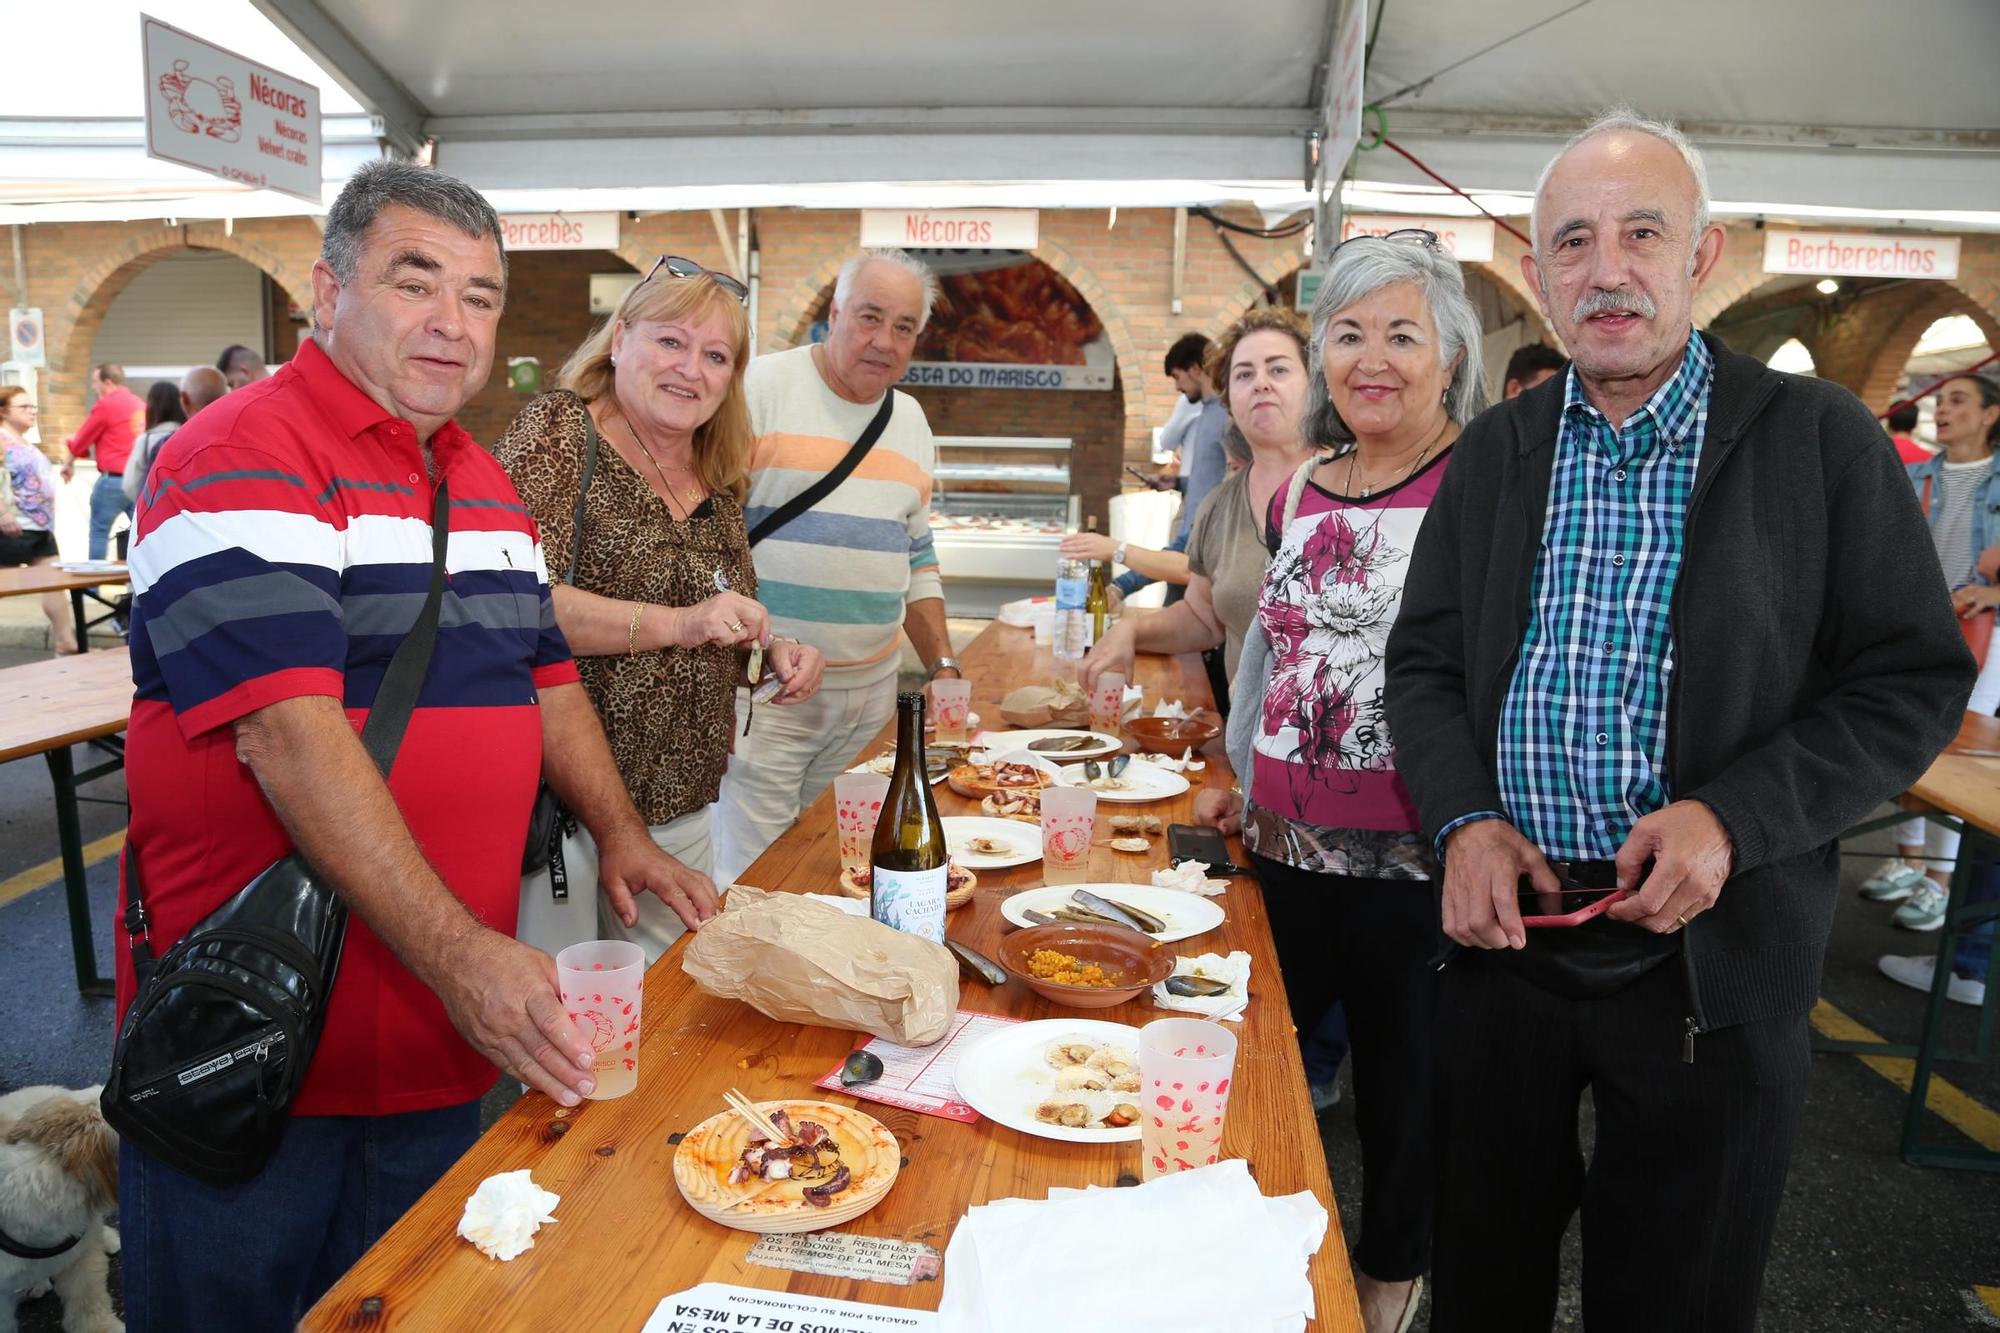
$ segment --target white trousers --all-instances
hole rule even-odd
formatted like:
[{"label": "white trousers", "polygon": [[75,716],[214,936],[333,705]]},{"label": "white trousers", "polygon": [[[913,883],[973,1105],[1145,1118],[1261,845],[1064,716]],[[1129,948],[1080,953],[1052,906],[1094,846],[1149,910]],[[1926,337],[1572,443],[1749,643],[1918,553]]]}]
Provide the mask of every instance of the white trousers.
[{"label": "white trousers", "polygon": [[[687,929],[677,914],[652,892],[637,894],[638,922],[628,929],[618,918],[598,887],[599,860],[596,845],[588,831],[580,827],[562,843],[568,882],[568,898],[555,900],[547,868],[523,877],[516,938],[553,955],[572,944],[599,939],[627,940],[641,944],[650,967]],[[710,810],[705,807],[649,829],[655,844],[690,868],[711,873]]]},{"label": "white trousers", "polygon": [[[748,737],[739,734],[714,812],[716,880],[720,886],[737,881],[747,867],[796,822],[801,811],[820,796],[839,773],[852,766],[895,713],[897,684],[893,675],[873,685],[850,689],[823,688],[805,702],[786,706],[763,705],[756,709]],[[748,690],[739,690],[737,700],[738,728],[748,706]]]}]

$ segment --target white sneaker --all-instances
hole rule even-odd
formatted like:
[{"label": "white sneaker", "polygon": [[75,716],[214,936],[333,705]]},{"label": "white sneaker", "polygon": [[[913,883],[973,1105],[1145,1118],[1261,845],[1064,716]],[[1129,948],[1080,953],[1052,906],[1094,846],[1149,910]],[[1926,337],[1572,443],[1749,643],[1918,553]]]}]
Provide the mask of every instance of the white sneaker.
[{"label": "white sneaker", "polygon": [[1933,932],[1939,930],[1944,923],[1949,892],[1926,875],[1907,901],[1892,913],[1892,923],[1898,927],[1919,932]]},{"label": "white sneaker", "polygon": [[[1928,994],[1932,987],[1936,960],[1929,956],[1890,956],[1878,958],[1878,968],[1884,975],[1901,984]],[[1953,971],[1946,996],[1952,1001],[1972,1006],[1984,1005],[1986,985],[1983,981],[1961,976]]]},{"label": "white sneaker", "polygon": [[1860,886],[1859,893],[1863,899],[1879,902],[1901,902],[1908,899],[1926,877],[1921,869],[1895,857],[1890,857]]}]

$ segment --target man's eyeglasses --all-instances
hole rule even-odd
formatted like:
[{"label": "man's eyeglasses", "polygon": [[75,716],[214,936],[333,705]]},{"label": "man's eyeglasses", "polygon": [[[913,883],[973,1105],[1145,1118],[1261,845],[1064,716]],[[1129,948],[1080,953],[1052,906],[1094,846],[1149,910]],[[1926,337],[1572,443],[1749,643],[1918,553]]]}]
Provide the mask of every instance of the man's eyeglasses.
[{"label": "man's eyeglasses", "polygon": [[644,281],[650,282],[663,268],[673,277],[687,279],[707,276],[726,292],[732,295],[742,303],[747,304],[749,292],[746,286],[732,276],[708,268],[691,259],[674,255],[661,255],[648,273]]},{"label": "man's eyeglasses", "polygon": [[1421,228],[1400,228],[1379,235],[1370,233],[1351,237],[1336,245],[1330,255],[1345,246],[1364,241],[1375,241],[1400,244],[1416,244],[1435,251],[1443,249],[1437,232]]}]

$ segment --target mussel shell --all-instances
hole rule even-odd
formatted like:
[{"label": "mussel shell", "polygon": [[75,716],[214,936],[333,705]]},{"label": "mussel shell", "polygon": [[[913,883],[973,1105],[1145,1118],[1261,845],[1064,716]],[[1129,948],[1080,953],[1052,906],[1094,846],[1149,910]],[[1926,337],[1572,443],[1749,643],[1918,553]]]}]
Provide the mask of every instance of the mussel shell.
[{"label": "mussel shell", "polygon": [[1163,985],[1169,994],[1181,997],[1209,998],[1227,993],[1231,988],[1230,982],[1188,974],[1178,974],[1168,978]]},{"label": "mussel shell", "polygon": [[1008,978],[1006,973],[997,963],[969,946],[955,940],[946,939],[946,946],[958,959],[961,969],[994,986],[1004,985]]},{"label": "mussel shell", "polygon": [[884,1072],[883,1062],[874,1054],[864,1049],[856,1049],[849,1054],[840,1069],[839,1078],[843,1086],[852,1087],[871,1083],[881,1078]]}]

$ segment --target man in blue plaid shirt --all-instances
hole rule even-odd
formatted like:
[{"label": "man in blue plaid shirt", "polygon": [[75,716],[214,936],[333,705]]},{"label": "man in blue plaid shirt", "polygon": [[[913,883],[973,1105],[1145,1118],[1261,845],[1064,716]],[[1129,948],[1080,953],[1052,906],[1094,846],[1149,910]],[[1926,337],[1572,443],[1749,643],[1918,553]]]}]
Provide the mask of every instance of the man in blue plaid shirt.
[{"label": "man in blue plaid shirt", "polygon": [[[1833,915],[1839,833],[1914,780],[1954,735],[1974,673],[1936,569],[1925,569],[1926,529],[1897,459],[1867,410],[1837,385],[1780,374],[1692,329],[1693,298],[1718,261],[1725,237],[1710,221],[1702,159],[1675,128],[1620,110],[1600,119],[1556,156],[1538,185],[1524,272],[1573,359],[1571,371],[1492,409],[1467,427],[1417,544],[1388,653],[1386,706],[1404,776],[1444,860],[1440,925],[1452,943],[1438,993],[1438,1174],[1432,1330],[1548,1330],[1555,1315],[1559,1243],[1573,1213],[1584,1214],[1583,1322],[1620,1331],[1751,1330],[1810,1063],[1807,1024]],[[1597,1133],[1587,1168],[1577,1130],[1584,1089],[1593,1099]]]}]

